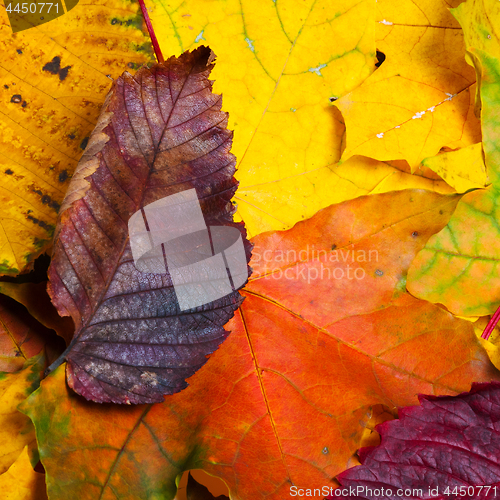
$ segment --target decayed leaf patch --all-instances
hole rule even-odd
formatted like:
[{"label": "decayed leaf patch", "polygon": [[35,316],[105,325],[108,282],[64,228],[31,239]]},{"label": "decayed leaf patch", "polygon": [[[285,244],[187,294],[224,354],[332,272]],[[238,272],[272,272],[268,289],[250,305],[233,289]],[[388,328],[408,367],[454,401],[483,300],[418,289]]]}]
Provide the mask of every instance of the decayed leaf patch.
[{"label": "decayed leaf patch", "polygon": [[151,59],[150,43],[142,30],[142,19],[139,8],[121,0],[114,0],[77,7],[59,18],[36,28],[13,34],[4,8],[0,13],[0,46],[2,54],[0,97],[2,108],[0,115],[0,274],[15,275],[28,269],[36,256],[44,252],[51,244],[58,212],[70,178],[85,147],[112,79],[122,73],[124,67],[134,68]]}]

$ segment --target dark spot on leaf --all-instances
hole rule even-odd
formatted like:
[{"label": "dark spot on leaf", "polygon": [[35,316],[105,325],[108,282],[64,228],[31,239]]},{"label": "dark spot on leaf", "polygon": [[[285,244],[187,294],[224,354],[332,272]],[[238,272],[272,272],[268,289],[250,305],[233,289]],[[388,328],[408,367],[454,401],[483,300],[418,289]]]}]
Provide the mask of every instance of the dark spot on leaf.
[{"label": "dark spot on leaf", "polygon": [[12,175],[14,173],[11,169],[7,169],[6,171],[5,169],[5,174],[10,175]]},{"label": "dark spot on leaf", "polygon": [[23,101],[21,106],[23,107],[21,108],[25,108],[27,106],[27,102],[25,101]]},{"label": "dark spot on leaf", "polygon": [[22,101],[22,96],[18,94],[16,94],[11,97],[11,102],[16,103],[21,103]]},{"label": "dark spot on leaf", "polygon": [[333,96],[329,98],[330,103],[331,102],[335,102],[334,101],[338,100],[338,97],[335,97]]},{"label": "dark spot on leaf", "polygon": [[376,68],[380,67],[384,61],[385,61],[386,57],[384,53],[378,50],[376,51],[377,63],[375,63],[375,65]]},{"label": "dark spot on leaf", "polygon": [[27,218],[29,220],[35,224],[39,226],[51,234],[52,234],[54,230],[54,226],[47,223],[31,215],[28,215]]},{"label": "dark spot on leaf", "polygon": [[59,211],[60,207],[60,204],[52,199],[50,196],[45,194],[45,195],[42,196],[41,200],[44,205],[48,205],[49,207],[54,209],[55,211]]},{"label": "dark spot on leaf", "polygon": [[21,49],[17,49],[16,51],[18,54],[22,54],[23,53]]},{"label": "dark spot on leaf", "polygon": [[137,63],[133,62],[129,62],[127,65],[128,67],[132,69],[136,69],[140,67],[141,65]]},{"label": "dark spot on leaf", "polygon": [[5,84],[4,83],[4,88],[7,89],[9,89],[9,86]]},{"label": "dark spot on leaf", "polygon": [[86,148],[89,140],[89,137],[85,137],[80,144],[80,147],[83,151]]},{"label": "dark spot on leaf", "polygon": [[439,210],[439,214],[442,215],[443,214],[443,210]]},{"label": "dark spot on leaf", "polygon": [[68,138],[72,140],[75,139],[76,135],[75,137],[75,134],[72,133],[68,135]]},{"label": "dark spot on leaf", "polygon": [[332,244],[331,249],[332,251],[336,249],[337,247],[337,245],[336,244]]},{"label": "dark spot on leaf", "polygon": [[68,178],[68,174],[67,170],[63,170],[59,175],[58,179],[61,183],[65,182]]},{"label": "dark spot on leaf", "polygon": [[46,240],[41,239],[37,237],[34,237],[33,242],[36,248],[41,248],[42,245],[46,243]]},{"label": "dark spot on leaf", "polygon": [[415,237],[419,236],[418,235],[418,233],[419,232],[416,231],[412,232],[412,236]]},{"label": "dark spot on leaf", "polygon": [[61,61],[60,57],[56,56],[51,62],[45,64],[45,65],[42,69],[51,73],[55,75],[59,74],[60,66],[60,61]]},{"label": "dark spot on leaf", "polygon": [[41,196],[41,202],[45,205],[47,205],[57,211],[59,210],[60,206],[60,204],[52,199],[49,195],[43,193],[41,190],[37,189],[32,189],[33,192]]},{"label": "dark spot on leaf", "polygon": [[375,272],[376,275],[378,276],[382,276],[384,274],[383,271],[382,271],[379,269],[378,268]]},{"label": "dark spot on leaf", "polygon": [[118,24],[122,26],[130,27],[130,26],[135,28],[138,29],[142,29],[142,26],[143,20],[139,10],[139,14],[133,17],[129,18],[120,18],[122,19],[115,17],[109,22],[113,25],[117,25]]},{"label": "dark spot on leaf", "polygon": [[68,74],[68,72],[71,67],[72,66],[66,66],[65,68],[61,69],[59,73],[59,77],[61,81],[65,80]]},{"label": "dark spot on leaf", "polygon": [[60,67],[61,59],[59,56],[55,56],[52,61],[46,64],[42,69],[51,73],[55,75],[59,75],[59,79],[62,81],[67,77],[69,69],[71,68],[71,66],[67,66],[63,68]]}]

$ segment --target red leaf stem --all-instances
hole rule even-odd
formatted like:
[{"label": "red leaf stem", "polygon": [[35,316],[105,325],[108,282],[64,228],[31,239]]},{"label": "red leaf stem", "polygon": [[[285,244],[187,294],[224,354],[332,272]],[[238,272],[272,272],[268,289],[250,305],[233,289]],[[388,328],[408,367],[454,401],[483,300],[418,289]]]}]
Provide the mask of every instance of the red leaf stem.
[{"label": "red leaf stem", "polygon": [[481,338],[488,340],[492,332],[500,319],[500,305],[499,307],[493,315],[490,320],[482,334]]},{"label": "red leaf stem", "polygon": [[138,0],[143,14],[144,19],[146,23],[147,27],[154,49],[156,57],[158,63],[163,63],[164,59],[157,39],[148,13],[145,5],[144,0]]}]

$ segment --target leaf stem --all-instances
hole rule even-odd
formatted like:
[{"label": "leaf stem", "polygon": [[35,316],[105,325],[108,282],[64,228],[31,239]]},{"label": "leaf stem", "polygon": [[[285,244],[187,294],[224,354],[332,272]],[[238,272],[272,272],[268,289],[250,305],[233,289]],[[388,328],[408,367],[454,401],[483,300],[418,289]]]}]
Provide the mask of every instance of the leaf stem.
[{"label": "leaf stem", "polygon": [[76,338],[73,338],[63,353],[47,368],[46,369],[44,373],[44,377],[48,376],[48,375],[59,367],[65,360],[66,356],[71,350],[76,342]]},{"label": "leaf stem", "polygon": [[144,19],[146,23],[147,27],[155,53],[158,63],[163,63],[164,59],[157,39],[148,13],[145,5],[144,0],[138,0],[141,8]]},{"label": "leaf stem", "polygon": [[492,332],[499,321],[500,319],[500,305],[498,308],[491,318],[481,336],[484,339],[488,340]]}]

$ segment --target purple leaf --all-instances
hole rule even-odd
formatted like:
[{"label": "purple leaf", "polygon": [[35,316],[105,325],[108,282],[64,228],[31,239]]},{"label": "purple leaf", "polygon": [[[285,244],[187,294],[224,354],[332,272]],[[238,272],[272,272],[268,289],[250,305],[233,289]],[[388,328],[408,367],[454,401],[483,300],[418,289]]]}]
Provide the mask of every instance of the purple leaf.
[{"label": "purple leaf", "polygon": [[[194,51],[138,71],[135,76],[125,73],[115,81],[103,107],[99,120],[71,182],[59,218],[49,276],[49,293],[60,314],[72,316],[76,326],[74,338],[53,369],[65,359],[68,385],[92,402],[147,403],[164,401],[162,396],[180,391],[187,386],[185,379],[197,371],[228,334],[223,328],[243,300],[237,290],[248,280],[250,248],[243,224],[233,222],[234,209],[231,200],[238,184],[234,178],[235,158],[231,153],[232,133],[227,130],[227,114],[221,111],[221,97],[212,93],[208,76],[212,67],[208,60],[213,56],[208,48],[201,47]],[[151,208],[180,198],[190,192],[195,216],[182,219],[185,211],[166,206],[145,215]],[[149,273],[141,266],[143,253],[148,264],[161,260],[164,269]],[[135,227],[143,227],[144,234],[135,234]],[[164,240],[157,242],[154,235],[164,236]],[[134,213],[135,226],[128,227]],[[190,299],[182,303],[182,292]],[[212,275],[222,271],[226,278]],[[232,273],[239,265],[239,277]],[[189,237],[196,230],[195,240]]]},{"label": "purple leaf", "polygon": [[336,478],[342,485],[329,498],[374,499],[443,499],[466,498],[483,499],[500,498],[500,384],[496,383],[474,384],[470,392],[453,397],[419,396],[421,406],[403,408],[399,411],[400,419],[386,422],[376,427],[381,436],[381,444],[376,447],[362,448],[359,452],[361,465],[345,471]]}]

